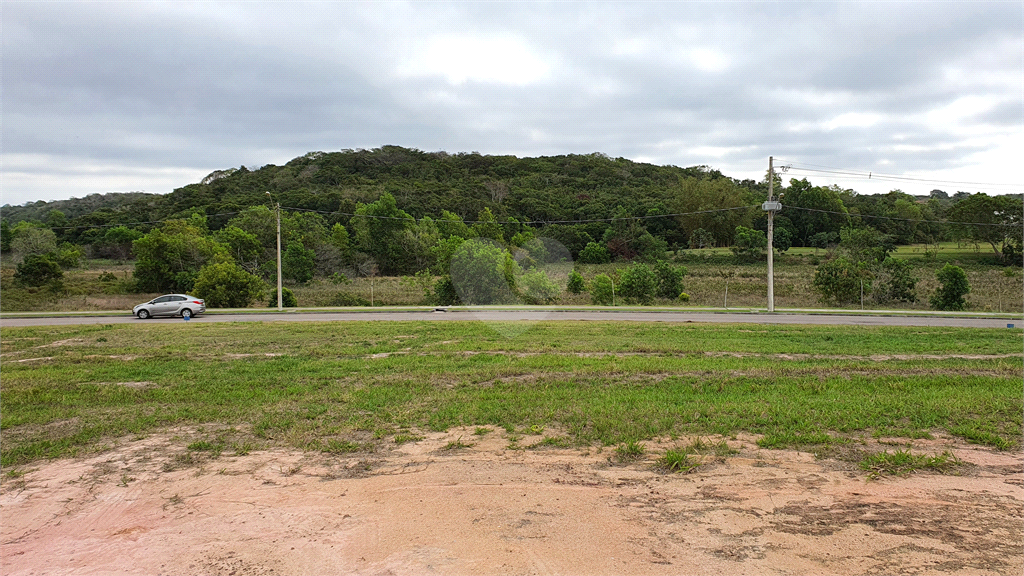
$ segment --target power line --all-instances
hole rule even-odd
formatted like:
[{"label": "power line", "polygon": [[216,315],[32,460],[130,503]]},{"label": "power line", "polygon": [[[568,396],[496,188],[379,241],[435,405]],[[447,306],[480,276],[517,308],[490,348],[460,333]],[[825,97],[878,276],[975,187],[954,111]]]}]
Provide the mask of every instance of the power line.
[{"label": "power line", "polygon": [[788,169],[850,177],[861,179],[874,179],[886,181],[928,182],[938,184],[974,186],[998,189],[1006,188],[1015,189],[1022,189],[1021,184],[1013,183],[980,182],[962,181],[923,178],[879,172],[848,169],[816,164],[793,161],[779,160],[781,164],[788,165]]},{"label": "power line", "polygon": [[904,218],[863,214],[832,211],[794,206],[787,206],[786,208],[790,209],[821,213],[840,215],[850,217],[870,218],[874,219],[923,223],[951,225],[978,226],[1020,227],[1021,223],[988,223],[974,222],[946,221],[919,219]]},{"label": "power line", "polygon": [[[555,224],[576,224],[600,222],[608,222],[632,220],[642,220],[658,218],[665,218],[696,215],[737,210],[758,208],[758,206],[740,206],[736,207],[681,213],[664,214],[610,218],[603,218],[572,220],[531,220],[511,222],[468,220],[431,219],[435,222],[460,222],[466,224],[482,224],[489,223],[507,225],[517,225],[540,224],[546,225]],[[371,215],[352,213],[285,207],[281,208],[292,211],[311,212],[322,214],[379,219],[402,220],[416,220],[410,216],[409,218]]]}]

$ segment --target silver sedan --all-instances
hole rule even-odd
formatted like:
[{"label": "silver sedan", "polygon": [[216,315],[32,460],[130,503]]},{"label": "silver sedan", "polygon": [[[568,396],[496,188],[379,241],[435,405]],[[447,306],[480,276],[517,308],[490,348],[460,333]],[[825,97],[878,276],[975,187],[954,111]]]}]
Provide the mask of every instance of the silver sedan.
[{"label": "silver sedan", "polygon": [[137,305],[133,308],[133,314],[141,319],[145,319],[156,316],[180,316],[187,318],[206,312],[204,300],[185,294],[168,294],[154,299],[148,302]]}]

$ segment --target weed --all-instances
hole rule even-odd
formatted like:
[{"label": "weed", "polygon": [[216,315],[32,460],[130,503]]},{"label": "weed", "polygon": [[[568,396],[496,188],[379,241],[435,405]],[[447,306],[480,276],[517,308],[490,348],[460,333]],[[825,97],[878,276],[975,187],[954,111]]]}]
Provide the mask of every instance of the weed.
[{"label": "weed", "polygon": [[868,455],[859,464],[862,469],[869,472],[869,478],[876,478],[889,475],[906,475],[920,469],[928,469],[946,473],[964,464],[955,455],[948,451],[936,456],[916,455],[909,450],[897,450],[891,453],[887,451]]},{"label": "weed", "polygon": [[417,435],[404,433],[402,434],[396,434],[394,438],[394,443],[399,445],[410,442],[414,442],[419,441],[424,439],[424,437]]},{"label": "weed", "polygon": [[239,456],[243,456],[248,454],[255,449],[255,445],[251,442],[245,441],[246,442],[237,443],[237,442],[233,444],[233,448],[235,455]]},{"label": "weed", "polygon": [[322,451],[337,454],[357,452],[362,451],[363,447],[360,444],[346,440],[333,439],[329,439],[326,446]]},{"label": "weed", "polygon": [[512,450],[517,450],[521,449],[519,442],[521,438],[515,434],[510,434],[508,437],[508,442],[507,449]]},{"label": "weed", "polygon": [[637,441],[633,440],[618,445],[615,450],[618,459],[623,462],[636,460],[642,457],[645,452],[645,447]]},{"label": "weed", "polygon": [[444,447],[440,448],[445,451],[449,451],[453,450],[469,448],[475,445],[471,443],[469,444],[462,442],[462,437],[460,436],[457,440],[449,442]]},{"label": "weed", "polygon": [[527,448],[532,449],[547,447],[554,447],[565,448],[571,446],[571,440],[566,437],[544,437],[543,439],[527,447]]},{"label": "weed", "polygon": [[949,428],[950,433],[963,438],[970,443],[992,446],[999,450],[1005,450],[1011,447],[1011,443],[996,434],[975,428],[969,425],[960,425]]},{"label": "weed", "polygon": [[700,463],[690,459],[686,449],[669,449],[663,457],[658,460],[658,465],[662,468],[672,472],[678,472],[687,473],[698,467]]},{"label": "weed", "polygon": [[129,483],[136,480],[136,478],[128,475],[127,473],[122,473],[120,477],[120,482],[119,480],[118,486],[127,487]]},{"label": "weed", "polygon": [[489,428],[485,427],[477,427],[474,432],[474,435],[479,436],[483,436],[493,431]]}]

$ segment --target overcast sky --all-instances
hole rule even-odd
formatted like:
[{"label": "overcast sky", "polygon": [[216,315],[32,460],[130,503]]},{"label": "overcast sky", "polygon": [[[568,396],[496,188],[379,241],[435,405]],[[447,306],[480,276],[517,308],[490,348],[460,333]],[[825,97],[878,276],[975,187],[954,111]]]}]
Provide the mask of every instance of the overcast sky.
[{"label": "overcast sky", "polygon": [[[807,2],[554,2],[22,2],[2,1],[2,204],[79,197],[92,193],[138,191],[165,193],[224,168],[283,163],[307,152],[399,145],[423,150],[532,156],[595,152],[663,165],[708,165],[736,178],[763,178],[770,155],[793,167],[785,177],[808,177],[814,184],[839,184],[862,193],[948,191],[1021,192],[1024,141],[1024,2]],[[872,172],[872,178],[844,177],[799,168]],[[940,181],[879,180],[878,173]]]}]

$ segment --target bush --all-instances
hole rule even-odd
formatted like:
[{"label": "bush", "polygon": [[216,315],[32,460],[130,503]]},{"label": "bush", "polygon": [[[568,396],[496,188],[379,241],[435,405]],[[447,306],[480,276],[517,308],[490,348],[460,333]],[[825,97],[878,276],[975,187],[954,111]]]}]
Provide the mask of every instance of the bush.
[{"label": "bush", "polygon": [[[282,307],[298,307],[297,299],[292,291],[286,287],[282,287]],[[268,301],[267,307],[277,307],[277,290],[276,288],[271,291]]]},{"label": "bush", "polygon": [[52,253],[32,254],[26,255],[22,263],[17,265],[14,279],[24,285],[37,287],[52,282],[59,282],[63,277],[63,271]]},{"label": "bush", "polygon": [[820,300],[824,303],[831,303],[841,306],[859,301],[863,280],[865,292],[871,289],[870,278],[866,277],[866,270],[862,264],[855,264],[845,258],[841,257],[825,262],[816,270],[812,286],[821,294]]},{"label": "bush", "polygon": [[492,242],[485,240],[464,241],[455,252],[451,262],[451,279],[461,301],[468,305],[487,305],[515,303],[519,300],[513,291],[516,283],[516,278],[521,272],[520,267],[506,250]]},{"label": "bush", "polygon": [[521,296],[526,303],[531,305],[548,304],[558,297],[562,290],[541,270],[532,269],[518,278],[517,287]]},{"label": "bush", "polygon": [[574,269],[570,273],[566,289],[569,292],[575,294],[579,294],[585,291],[585,284],[582,275]]},{"label": "bush", "polygon": [[687,272],[687,268],[680,266],[674,266],[663,260],[659,260],[654,265],[654,270],[658,278],[658,284],[657,295],[662,298],[673,299],[683,290],[682,278]]},{"label": "bush", "polygon": [[936,276],[941,285],[932,296],[930,300],[931,307],[937,310],[958,311],[967,309],[967,304],[964,296],[971,291],[966,273],[962,268],[947,263],[944,267],[936,272]]},{"label": "bush", "polygon": [[679,302],[688,302],[690,301],[690,297],[689,293],[681,292],[678,297]]},{"label": "bush", "polygon": [[371,305],[370,301],[358,296],[344,292],[339,293],[331,300],[329,305],[334,306],[369,306]]},{"label": "bush", "polygon": [[912,275],[912,267],[909,262],[888,257],[879,265],[876,279],[873,289],[873,297],[877,302],[882,303],[894,301],[916,302],[916,284],[920,280]]},{"label": "bush", "polygon": [[591,283],[590,291],[593,305],[612,305],[614,302],[614,285],[610,277],[606,274],[598,274]]},{"label": "bush", "polygon": [[648,265],[641,263],[635,263],[622,274],[619,293],[629,302],[650,305],[658,291],[659,281],[658,275]]},{"label": "bush", "polygon": [[261,298],[265,286],[262,280],[246,271],[233,262],[221,262],[207,265],[202,268],[195,280],[193,291],[196,296],[205,300],[207,306],[215,308],[223,307],[238,308],[244,308]]},{"label": "bush", "polygon": [[740,262],[756,262],[761,260],[766,255],[767,249],[767,238],[764,231],[747,228],[743,226],[736,226],[736,235],[734,245],[730,248]]},{"label": "bush", "polygon": [[433,288],[433,296],[437,304],[442,305],[459,305],[461,301],[450,276],[446,275],[438,279]]},{"label": "bush", "polygon": [[589,264],[603,264],[611,261],[611,256],[609,250],[604,245],[594,242],[589,242],[579,254],[579,262]]},{"label": "bush", "polygon": [[314,251],[307,249],[301,242],[291,242],[282,256],[282,273],[283,277],[292,279],[300,283],[305,283],[312,279],[316,264],[316,255]]}]

